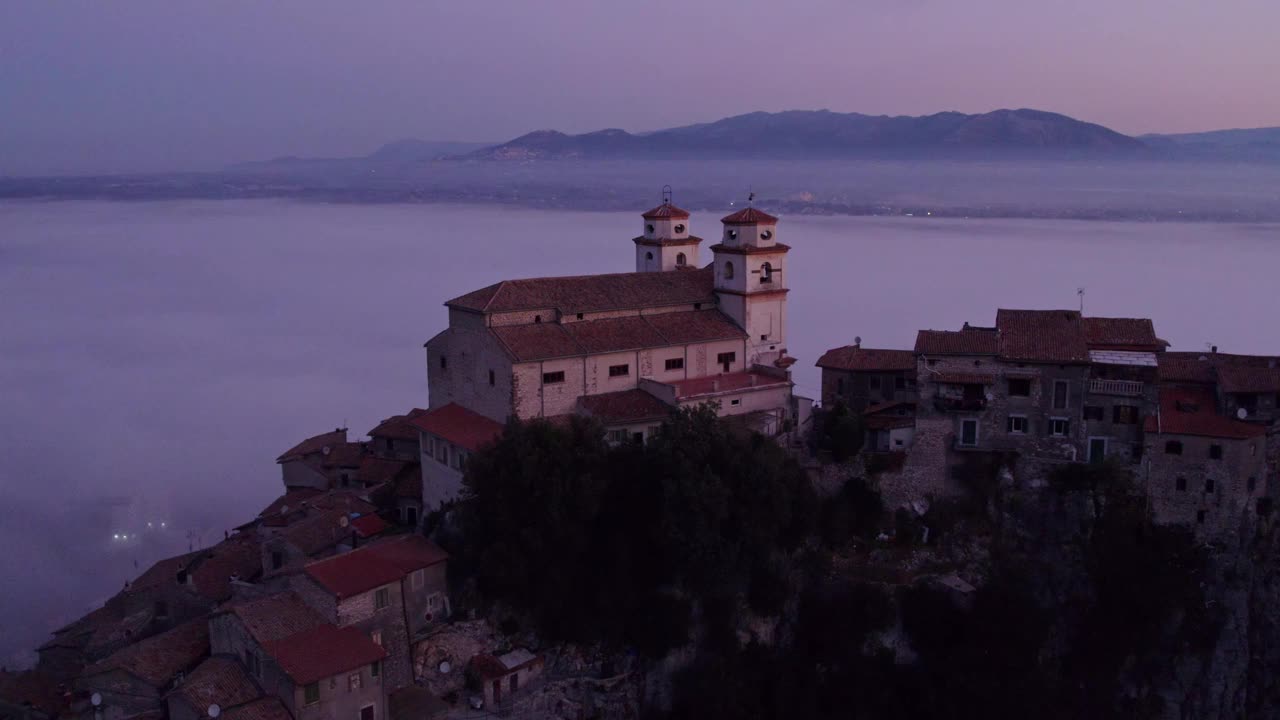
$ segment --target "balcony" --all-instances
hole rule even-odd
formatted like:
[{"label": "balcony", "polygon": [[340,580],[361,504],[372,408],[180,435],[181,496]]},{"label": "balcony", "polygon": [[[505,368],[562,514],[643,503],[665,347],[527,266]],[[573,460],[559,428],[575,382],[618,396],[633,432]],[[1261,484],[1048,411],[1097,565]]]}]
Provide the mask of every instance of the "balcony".
[{"label": "balcony", "polygon": [[1143,382],[1126,380],[1098,379],[1090,379],[1089,390],[1090,394],[1135,397],[1143,396],[1145,386]]},{"label": "balcony", "polygon": [[955,412],[975,412],[983,410],[987,407],[987,402],[984,397],[958,398],[935,396],[934,401],[934,406],[938,411],[946,413]]}]

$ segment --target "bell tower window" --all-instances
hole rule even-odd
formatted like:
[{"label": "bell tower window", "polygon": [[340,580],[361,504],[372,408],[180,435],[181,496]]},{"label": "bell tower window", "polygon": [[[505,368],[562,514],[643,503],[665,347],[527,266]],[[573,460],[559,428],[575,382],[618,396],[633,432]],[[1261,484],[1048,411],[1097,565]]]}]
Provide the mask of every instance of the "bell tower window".
[{"label": "bell tower window", "polygon": [[678,253],[676,257],[676,266],[685,266],[687,263],[687,259],[685,253]]},{"label": "bell tower window", "polygon": [[724,265],[723,275],[725,279],[734,279],[734,267],[732,262],[726,261]]},{"label": "bell tower window", "polygon": [[681,233],[685,232],[685,224],[676,224],[673,229],[677,233]]},{"label": "bell tower window", "polygon": [[653,260],[653,256],[654,257],[652,252],[646,252],[646,260]]},{"label": "bell tower window", "polygon": [[655,230],[655,226],[652,224],[646,224],[646,232],[650,234],[653,234]]},{"label": "bell tower window", "polygon": [[773,270],[770,262],[766,262],[762,265],[761,272],[761,283],[772,283],[772,278]]}]

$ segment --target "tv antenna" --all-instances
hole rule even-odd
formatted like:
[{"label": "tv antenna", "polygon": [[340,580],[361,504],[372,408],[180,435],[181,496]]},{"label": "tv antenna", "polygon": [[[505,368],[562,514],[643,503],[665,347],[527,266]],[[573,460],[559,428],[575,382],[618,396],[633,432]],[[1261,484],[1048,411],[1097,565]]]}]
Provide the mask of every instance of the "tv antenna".
[{"label": "tv antenna", "polygon": [[1085,287],[1077,287],[1077,293],[1079,300],[1079,311],[1083,315],[1084,307]]},{"label": "tv antenna", "polygon": [[669,185],[664,185],[662,189],[662,195],[663,205],[668,205],[671,203],[672,195],[672,187]]}]

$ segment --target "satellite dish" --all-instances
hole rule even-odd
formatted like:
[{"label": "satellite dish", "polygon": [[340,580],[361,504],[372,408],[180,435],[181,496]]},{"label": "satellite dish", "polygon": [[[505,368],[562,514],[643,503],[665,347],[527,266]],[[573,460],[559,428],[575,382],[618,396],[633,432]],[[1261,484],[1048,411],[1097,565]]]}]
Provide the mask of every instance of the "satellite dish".
[{"label": "satellite dish", "polygon": [[855,344],[856,345],[860,345],[862,338],[859,336],[855,336],[854,340]]},{"label": "satellite dish", "polygon": [[988,391],[985,395],[987,401],[989,402],[994,401],[994,394]]},{"label": "satellite dish", "polygon": [[344,528],[348,527],[349,523],[349,518],[345,515],[339,517],[339,525]]},{"label": "satellite dish", "polygon": [[289,510],[289,506],[287,504],[283,505],[282,505],[279,511],[281,515],[283,515],[287,514]]},{"label": "satellite dish", "polygon": [[441,674],[446,674],[450,673],[452,668],[450,661],[444,660],[439,664],[438,669]]},{"label": "satellite dish", "polygon": [[210,705],[207,709],[207,713],[210,718],[218,718],[221,712],[221,707],[215,703]]},{"label": "satellite dish", "polygon": [[1238,419],[1243,420],[1247,418],[1248,414],[1248,410],[1242,407],[1237,410],[1236,414]]},{"label": "satellite dish", "polygon": [[102,698],[101,693],[95,692],[90,696],[91,704],[95,707],[99,707],[102,703]]},{"label": "satellite dish", "polygon": [[328,446],[324,446],[322,449],[322,454],[328,456],[331,452],[331,448]]}]

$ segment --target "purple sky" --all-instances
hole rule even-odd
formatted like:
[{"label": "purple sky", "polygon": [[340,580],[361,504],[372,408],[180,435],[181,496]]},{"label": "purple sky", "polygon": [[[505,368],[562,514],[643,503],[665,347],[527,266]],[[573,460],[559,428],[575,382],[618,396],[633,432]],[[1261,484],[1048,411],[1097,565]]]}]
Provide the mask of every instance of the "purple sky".
[{"label": "purple sky", "polygon": [[1132,134],[1280,125],[1280,94],[1272,91],[1280,55],[1273,31],[1280,25],[1280,4],[1272,0],[1075,0],[1058,4],[1016,0],[691,0],[512,2],[431,1],[355,3],[324,0],[186,2],[131,0],[125,4],[81,1],[6,3],[0,17],[0,174],[214,167],[236,161],[291,154],[313,156],[362,154],[393,138],[499,141],[539,127],[583,131],[608,127],[642,130],[703,121],[754,110],[815,109],[901,115],[1027,107],[1058,111]]}]

